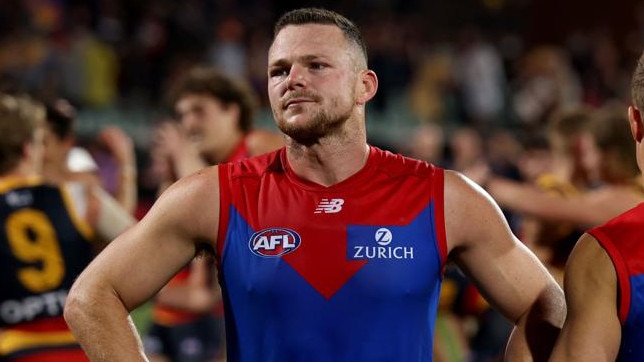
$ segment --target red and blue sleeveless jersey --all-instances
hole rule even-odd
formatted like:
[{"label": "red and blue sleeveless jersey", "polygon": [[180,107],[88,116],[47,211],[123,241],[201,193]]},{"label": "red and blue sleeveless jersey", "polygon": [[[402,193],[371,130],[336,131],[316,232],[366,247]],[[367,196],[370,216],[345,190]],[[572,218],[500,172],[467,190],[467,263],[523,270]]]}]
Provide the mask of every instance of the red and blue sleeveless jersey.
[{"label": "red and blue sleeveless jersey", "polygon": [[616,271],[618,283],[618,313],[622,328],[621,344],[617,361],[644,361],[644,355],[644,306],[644,243],[644,227],[642,223],[644,219],[644,204],[640,204],[634,208],[620,215],[601,226],[592,229],[587,232],[596,238],[611,258]]},{"label": "red and blue sleeveless jersey", "polygon": [[67,293],[76,278],[93,258],[94,229],[77,214],[68,188],[44,184],[37,178],[4,178],[0,183],[0,219],[3,231],[0,235],[0,273],[3,278],[0,289],[0,340],[0,356],[8,357],[33,355],[46,351],[73,348],[80,349],[63,318],[63,309]]},{"label": "red and blue sleeveless jersey", "polygon": [[356,174],[334,186],[326,187],[299,178],[288,166],[285,149],[242,161],[219,166],[220,177],[221,211],[217,251],[225,310],[227,337],[227,353],[229,361],[257,362],[282,361],[347,361],[431,361],[434,325],[446,254],[443,199],[443,170],[430,164],[371,147],[366,165]]}]

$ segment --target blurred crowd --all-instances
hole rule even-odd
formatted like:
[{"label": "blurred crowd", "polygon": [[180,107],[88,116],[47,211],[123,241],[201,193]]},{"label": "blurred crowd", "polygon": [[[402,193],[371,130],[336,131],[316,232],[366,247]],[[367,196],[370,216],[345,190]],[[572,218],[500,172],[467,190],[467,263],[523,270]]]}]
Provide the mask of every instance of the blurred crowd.
[{"label": "blurred crowd", "polygon": [[[493,1],[468,0],[459,5],[428,5],[418,1],[360,1],[352,2],[326,1],[310,2],[314,5],[325,5],[343,12],[360,24],[369,47],[370,67],[379,74],[380,90],[373,105],[374,113],[385,113],[401,99],[404,110],[412,121],[452,124],[470,123],[497,126],[538,124],[547,112],[557,106],[573,106],[580,103],[599,105],[608,99],[627,97],[625,72],[639,55],[639,45],[644,37],[644,16],[638,6],[634,8],[632,31],[625,38],[600,24],[561,35],[560,42],[549,44],[526,39],[527,25],[518,19],[529,19],[530,2],[517,0]],[[46,100],[62,97],[81,109],[98,109],[108,107],[163,107],[165,90],[191,65],[206,63],[214,65],[230,75],[248,79],[266,106],[266,51],[272,35],[271,23],[287,6],[279,2],[198,0],[182,1],[141,1],[7,0],[0,3],[0,80],[18,84]],[[454,17],[453,22],[444,20],[443,11]]]},{"label": "blurred crowd", "polygon": [[[429,25],[426,14],[441,7],[417,1],[384,1],[326,2],[309,4],[329,6],[353,18],[362,27],[369,49],[369,66],[377,72],[380,83],[377,97],[369,106],[368,126],[373,144],[463,172],[484,185],[490,173],[521,183],[535,183],[541,175],[553,170],[554,147],[549,126],[567,112],[594,112],[630,102],[630,70],[644,47],[644,6],[634,6],[632,30],[627,37],[618,37],[601,24],[562,35],[560,43],[530,43],[522,36],[526,26],[515,18],[527,13],[529,1],[469,1],[467,5],[477,9],[473,18],[451,24],[443,18]],[[120,1],[8,0],[0,2],[0,90],[23,90],[50,104],[64,98],[76,110],[79,125],[101,110],[143,110],[143,120],[150,134],[158,131],[160,122],[176,115],[168,95],[173,86],[190,68],[206,64],[233,78],[245,81],[257,95],[260,109],[267,113],[266,59],[272,33],[269,25],[287,6],[279,2],[195,0]],[[499,355],[510,326],[499,320],[457,270],[448,270],[441,306],[445,317],[437,321],[437,361],[491,360]],[[161,186],[148,137],[130,139],[112,128],[115,124],[127,130],[130,119],[106,119],[101,121],[108,131],[79,135],[78,142],[90,152],[106,189],[116,195],[124,165],[132,165],[138,193],[135,215],[140,218],[154,200]],[[526,236],[526,215],[516,211],[522,208],[510,205],[504,210],[517,235]],[[594,179],[593,188],[608,180]],[[136,155],[128,154],[129,146],[135,147]]]}]

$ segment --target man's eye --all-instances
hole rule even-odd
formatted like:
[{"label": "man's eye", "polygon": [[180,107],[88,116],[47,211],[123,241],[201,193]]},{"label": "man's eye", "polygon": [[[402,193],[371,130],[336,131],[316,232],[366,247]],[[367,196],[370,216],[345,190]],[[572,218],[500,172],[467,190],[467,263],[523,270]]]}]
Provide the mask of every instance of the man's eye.
[{"label": "man's eye", "polygon": [[270,77],[279,77],[287,75],[287,71],[283,69],[274,69],[276,70],[271,70],[269,73]]}]

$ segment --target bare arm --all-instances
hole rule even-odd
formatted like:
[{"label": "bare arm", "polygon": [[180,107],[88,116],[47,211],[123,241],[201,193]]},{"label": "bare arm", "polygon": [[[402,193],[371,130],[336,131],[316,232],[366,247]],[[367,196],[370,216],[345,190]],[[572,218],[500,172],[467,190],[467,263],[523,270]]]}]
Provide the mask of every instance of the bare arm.
[{"label": "bare arm", "polygon": [[566,269],[564,284],[568,309],[568,314],[554,351],[552,361],[615,361],[618,353],[621,340],[621,326],[616,305],[617,299],[617,278],[613,264],[606,252],[590,234],[584,234],[578,242],[570,256]]},{"label": "bare arm", "polygon": [[122,207],[120,203],[100,187],[95,186],[90,189],[91,195],[95,200],[98,207],[95,228],[100,239],[110,241],[114,239],[128,228],[135,224],[136,220],[129,211]]},{"label": "bare arm", "polygon": [[136,219],[127,211],[106,191],[98,184],[94,182],[81,181],[65,182],[64,187],[65,191],[69,196],[74,213],[78,215],[79,219],[86,221],[88,225],[95,231],[97,252],[101,250],[106,244],[114,239],[128,228],[136,223]]},{"label": "bare arm", "polygon": [[486,189],[499,204],[515,211],[532,215],[543,219],[572,222],[584,226],[593,226],[601,224],[616,216],[641,202],[641,197],[628,190],[621,189],[615,186],[606,186],[601,189],[590,191],[583,195],[571,196],[564,198],[551,195],[543,192],[533,185],[526,184],[507,179],[496,177],[492,177],[486,184]]},{"label": "bare arm", "polygon": [[565,317],[565,304],[562,290],[538,259],[512,233],[500,209],[482,189],[458,173],[445,171],[445,216],[449,255],[477,286],[486,299],[509,320],[516,325],[508,344],[506,358],[513,361],[547,360]]},{"label": "bare arm", "polygon": [[137,175],[136,156],[133,141],[124,131],[114,125],[103,129],[98,136],[99,141],[106,147],[117,162],[119,175],[117,187],[115,191],[115,197],[121,206],[130,213],[134,213],[138,199],[137,186]]},{"label": "bare arm", "polygon": [[81,274],[70,291],[65,308],[65,317],[72,331],[92,361],[144,361],[145,357],[137,334],[129,317],[129,312],[153,296],[168,280],[194,257],[198,248],[204,245],[215,247],[214,236],[217,232],[219,212],[218,174],[216,168],[210,168],[176,183],[163,194],[143,219],[107,246]]}]

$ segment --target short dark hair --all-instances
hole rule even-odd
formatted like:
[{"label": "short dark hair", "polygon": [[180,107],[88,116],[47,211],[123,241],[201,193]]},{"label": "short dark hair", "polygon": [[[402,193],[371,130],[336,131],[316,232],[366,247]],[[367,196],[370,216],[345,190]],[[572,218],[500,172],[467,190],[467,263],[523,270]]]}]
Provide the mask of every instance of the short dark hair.
[{"label": "short dark hair", "polygon": [[285,13],[279,18],[274,27],[273,37],[275,38],[280,31],[285,27],[289,25],[320,24],[331,25],[335,25],[342,31],[346,38],[354,42],[361,50],[366,62],[368,61],[367,48],[360,31],[356,24],[344,16],[336,12],[319,8],[300,8]]},{"label": "short dark hair", "polygon": [[46,111],[46,123],[48,126],[58,139],[62,140],[74,136],[75,116],[73,110],[67,110],[56,103],[45,103]]},{"label": "short dark hair", "polygon": [[170,101],[174,104],[182,97],[186,95],[193,94],[207,95],[215,98],[220,101],[225,105],[236,104],[240,109],[239,127],[244,133],[249,132],[252,128],[258,105],[257,97],[251,87],[241,80],[226,75],[214,67],[206,66],[196,66],[188,71],[173,87],[170,92]]},{"label": "short dark hair", "polygon": [[631,84],[631,94],[633,105],[642,111],[642,107],[644,107],[644,51],[638,60],[637,65],[633,73]]}]

